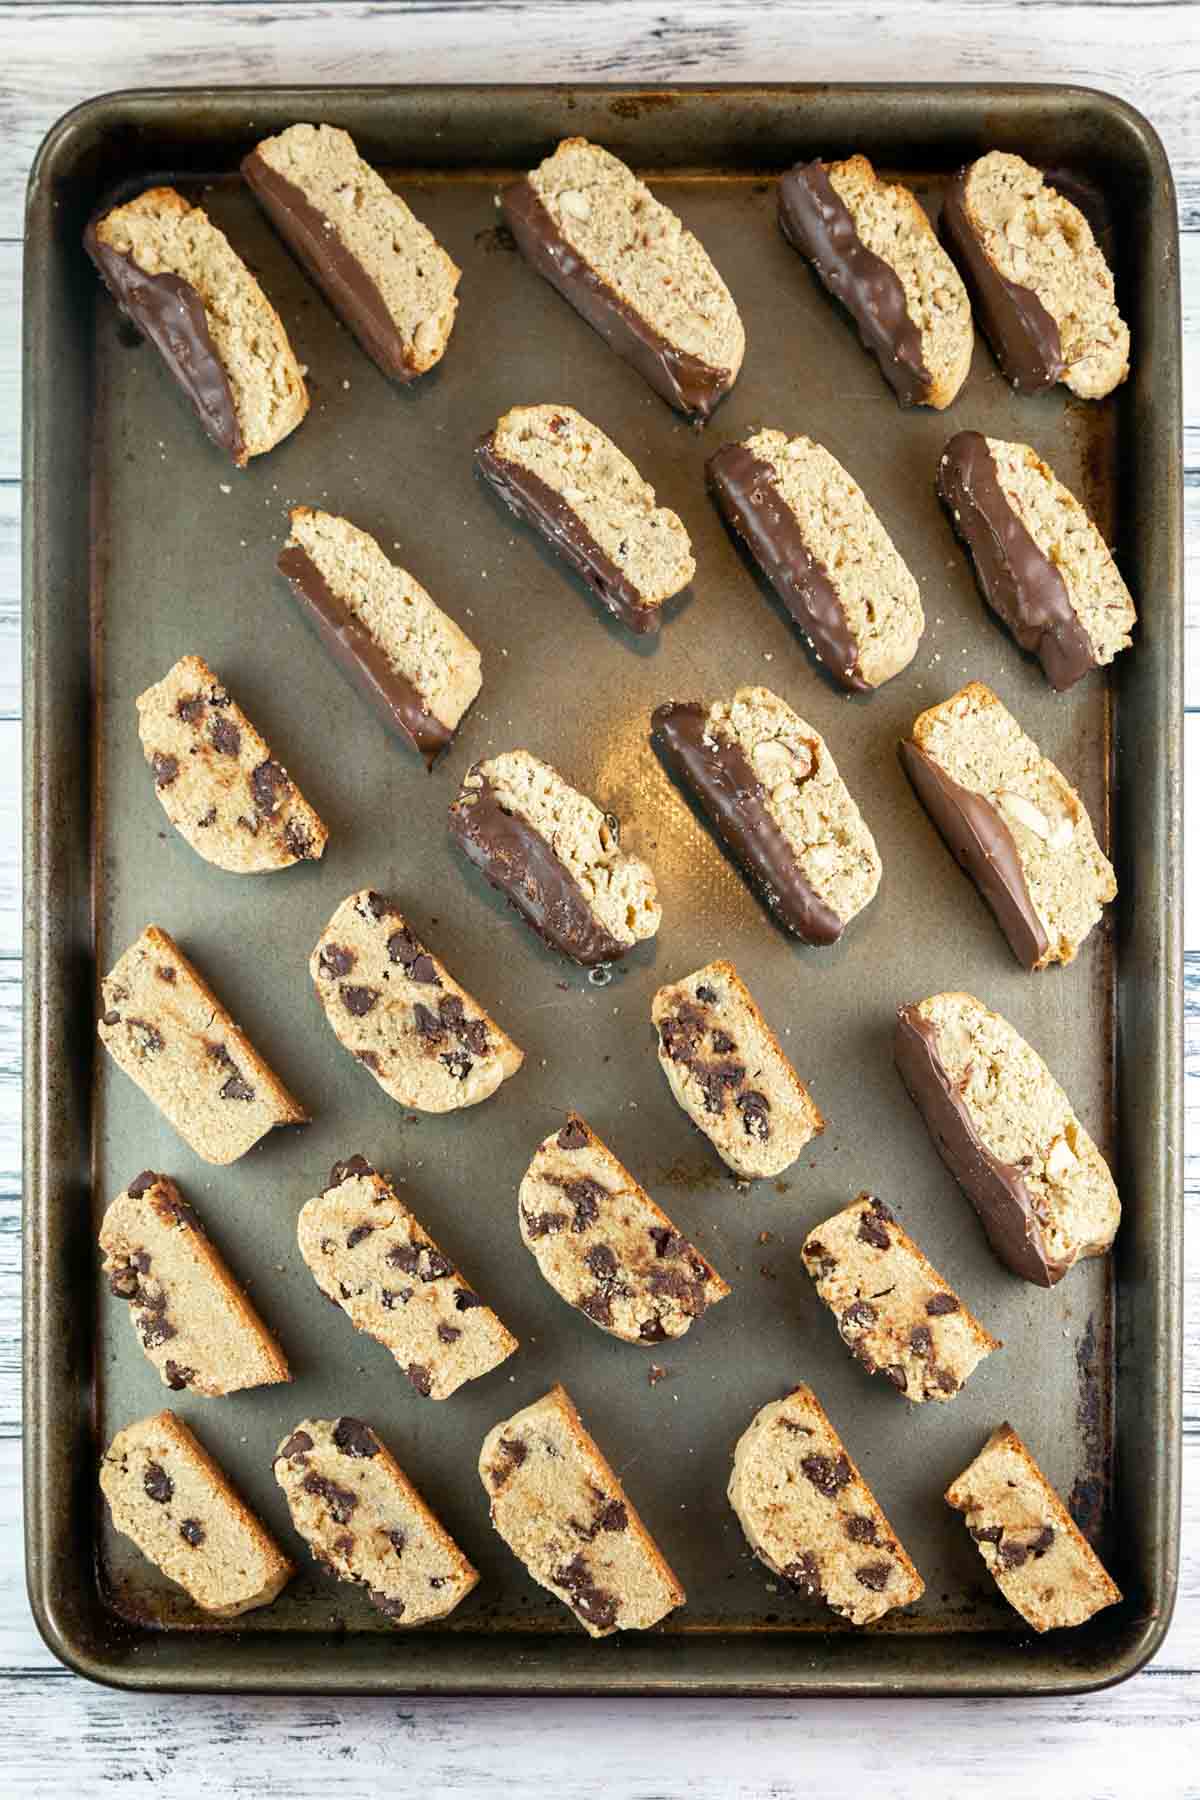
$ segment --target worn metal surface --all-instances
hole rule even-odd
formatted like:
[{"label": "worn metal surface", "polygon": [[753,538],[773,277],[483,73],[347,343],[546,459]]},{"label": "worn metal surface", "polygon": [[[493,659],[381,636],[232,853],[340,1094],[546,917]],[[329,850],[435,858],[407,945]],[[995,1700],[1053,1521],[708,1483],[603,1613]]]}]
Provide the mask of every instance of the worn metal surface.
[{"label": "worn metal surface", "polygon": [[[30,945],[27,1267],[29,1570],[39,1620],[59,1653],[99,1678],[148,1685],[471,1690],[1028,1691],[1096,1685],[1137,1667],[1164,1628],[1173,1584],[1178,1420],[1178,825],[1179,645],[1178,298],[1170,180],[1150,130],[1117,102],[1065,90],[503,90],[141,94],[94,104],[55,130],[33,175],[27,309],[27,629]],[[234,1631],[205,1621],[97,1518],[94,1445],[167,1398],[95,1274],[93,1229],[108,1197],[145,1165],[174,1174],[283,1340],[297,1379],[290,1388],[177,1405],[286,1543],[294,1542],[268,1465],[276,1439],[303,1413],[357,1412],[377,1426],[483,1573],[478,1591],[440,1631],[401,1635],[307,1564],[281,1600]],[[983,346],[951,414],[900,413],[870,359],[775,228],[772,174],[800,156],[862,148],[936,206],[941,174],[993,143],[1066,171],[1097,203],[1136,340],[1132,381],[1105,405],[1011,395]],[[1018,1284],[996,1264],[890,1067],[894,1005],[950,984],[980,993],[1041,1048],[1116,1168],[1127,1212],[1112,1264],[1089,1263],[1048,1294]],[[741,379],[702,437],[678,420],[505,245],[492,193],[569,131],[599,138],[645,171],[704,240],[740,302],[750,343]],[[1071,970],[1028,978],[941,845],[899,771],[894,745],[917,711],[972,676],[989,681],[1110,826],[1123,897]],[[877,837],[886,870],[879,898],[832,952],[798,948],[778,934],[664,776],[647,746],[648,713],[664,697],[713,696],[747,680],[773,685],[826,736]],[[239,475],[206,442],[147,345],[137,345],[85,268],[77,234],[96,199],[164,174],[190,182],[257,271],[311,371],[314,411],[288,443]],[[920,581],[929,627],[913,667],[870,699],[848,698],[826,681],[724,532],[702,488],[705,455],[758,421],[819,436],[857,475]],[[410,393],[392,388],[352,344],[229,172],[254,139],[299,117],[345,123],[464,267],[459,323],[442,368]],[[987,615],[932,491],[939,447],[961,425],[1034,441],[1114,540],[1143,614],[1137,650],[1060,698]],[[599,988],[552,958],[450,852],[443,817],[460,775],[477,756],[521,744],[546,757],[615,812],[660,875],[664,929]],[[690,1603],[659,1632],[621,1645],[592,1645],[491,1534],[474,1460],[487,1427],[563,1379],[688,1588]],[[690,596],[649,646],[614,626],[473,477],[471,446],[507,405],[544,398],[575,404],[615,437],[689,524],[700,568]],[[734,1285],[733,1296],[658,1358],[670,1375],[650,1388],[649,1357],[599,1334],[544,1286],[515,1229],[515,1186],[534,1146],[568,1104],[578,1107]],[[305,958],[337,901],[365,883],[393,892],[454,971],[527,1050],[526,1068],[496,1099],[455,1119],[406,1117],[338,1048],[309,989]],[[294,1248],[294,1217],[334,1159],[359,1149],[404,1178],[415,1210],[524,1342],[514,1361],[438,1408],[418,1401],[388,1357],[323,1301]],[[326,505],[373,531],[472,634],[485,656],[482,698],[432,778],[366,714],[301,623],[272,564],[294,502]],[[812,1381],[929,1585],[915,1612],[862,1635],[782,1592],[749,1557],[724,1496],[731,1445],[759,1405],[798,1378]],[[316,1119],[221,1172],[199,1163],[93,1046],[94,977],[151,918],[177,937]],[[132,698],[187,649],[212,662],[328,821],[324,863],[243,882],[203,864],[165,824],[137,740]],[[738,1191],[670,1101],[647,1023],[653,988],[715,954],[733,957],[813,1089],[830,1127],[781,1182]],[[951,1407],[911,1409],[852,1363],[797,1260],[804,1232],[865,1186],[881,1193],[1004,1345]],[[1083,1631],[1034,1642],[996,1596],[941,1490],[1006,1415],[1079,1508],[1129,1598]]]}]

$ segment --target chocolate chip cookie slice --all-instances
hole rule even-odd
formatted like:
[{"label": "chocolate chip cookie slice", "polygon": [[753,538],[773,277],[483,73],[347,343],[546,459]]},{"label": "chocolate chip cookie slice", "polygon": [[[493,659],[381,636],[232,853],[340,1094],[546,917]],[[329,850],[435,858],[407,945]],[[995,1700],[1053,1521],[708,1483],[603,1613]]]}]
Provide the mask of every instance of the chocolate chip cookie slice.
[{"label": "chocolate chip cookie slice", "polygon": [[99,1480],[116,1530],[128,1537],[167,1577],[186,1590],[199,1608],[217,1617],[235,1617],[274,1600],[296,1571],[236,1492],[219,1466],[175,1413],[167,1410],[118,1431],[101,1460]]},{"label": "chocolate chip cookie slice", "polygon": [[219,867],[237,873],[264,873],[322,857],[327,839],[327,829],[211,668],[197,655],[182,657],[163,679],[142,693],[136,701],[143,752],[153,771],[157,795],[169,819],[193,849]]},{"label": "chocolate chip cookie slice", "polygon": [[593,1438],[588,1434],[567,1391],[558,1384],[539,1400],[495,1426],[483,1442],[479,1463],[480,1478],[489,1497],[493,1525],[536,1582],[565,1603],[593,1639],[618,1631],[647,1629],[686,1601],[685,1593]]},{"label": "chocolate chip cookie slice", "polygon": [[274,1474],[285,1495],[296,1531],[306,1540],[316,1561],[339,1579],[364,1586],[372,1604],[397,1627],[421,1626],[448,1616],[477,1584],[480,1576],[438,1520],[376,1433],[360,1419],[344,1416],[334,1420],[304,1419],[281,1441],[274,1460]]},{"label": "chocolate chip cookie slice", "polygon": [[383,372],[407,384],[433,367],[445,352],[457,309],[455,293],[461,272],[430,231],[357,151],[350,134],[329,125],[296,124],[278,135],[259,142],[241,164],[242,175],[285,242]]},{"label": "chocolate chip cookie slice", "polygon": [[309,399],[302,374],[281,321],[249,269],[208,215],[169,187],[157,187],[91,221],[83,244],[118,305],[150,340],[194,408],[208,436],[240,466],[271,449],[296,428],[308,411]]},{"label": "chocolate chip cookie slice", "polygon": [[374,539],[344,518],[298,506],[291,511],[291,534],[276,563],[309,623],[316,629],[328,653],[386,725],[413,746],[429,768],[448,745],[481,687],[481,660],[477,648],[406,570],[392,564]]},{"label": "chocolate chip cookie slice", "polygon": [[726,702],[670,702],[653,712],[651,741],[671,773],[697,801],[721,843],[783,927],[811,945],[829,945],[838,939],[848,923],[875,897],[882,865],[871,833],[840,776],[826,741],[770,689],[745,687]]},{"label": "chocolate chip cookie slice", "polygon": [[620,822],[566,782],[557,771],[522,749],[499,755],[471,768],[450,811],[450,832],[457,845],[548,946],[584,966],[613,962],[656,933],[662,918],[654,875],[647,863],[620,848]]},{"label": "chocolate chip cookie slice", "polygon": [[1117,891],[1113,868],[1100,849],[1082,799],[987,686],[974,681],[947,700],[921,713],[900,749],[901,762],[934,824],[993,912],[1019,961],[1030,971],[1071,961]]},{"label": "chocolate chip cookie slice", "polygon": [[881,1200],[865,1192],[843,1211],[814,1228],[804,1243],[801,1256],[823,1302],[831,1310],[844,1341],[869,1374],[881,1373],[909,1402],[952,1400],[981,1360],[1001,1346],[966,1308]]},{"label": "chocolate chip cookie slice", "polygon": [[102,1015],[97,1026],[98,1036],[116,1063],[158,1107],[184,1140],[205,1162],[232,1164],[275,1126],[308,1123],[309,1115],[280,1082],[197,971],[166,932],[150,924],[102,981]]},{"label": "chocolate chip cookie slice", "polygon": [[696,568],[687,531],[675,512],[657,505],[654,490],[610,439],[574,409],[564,405],[514,407],[476,447],[476,465],[511,511],[535,528],[612,613],[637,634],[658,633],[664,603],[690,583]]},{"label": "chocolate chip cookie slice", "polygon": [[662,397],[696,422],[704,423],[736,379],[745,351],[745,332],[734,301],[703,246],[622,162],[605,149],[581,138],[565,139],[540,166],[501,194],[502,214],[525,258]]},{"label": "chocolate chip cookie slice", "polygon": [[658,1036],[658,1058],[676,1101],[735,1173],[746,1178],[777,1175],[792,1164],[805,1144],[824,1129],[824,1120],[732,964],[721,959],[656,992],[651,1013]]},{"label": "chocolate chip cookie slice", "polygon": [[518,1349],[518,1343],[401,1201],[391,1181],[358,1155],[334,1166],[327,1190],[307,1202],[300,1212],[296,1231],[301,1254],[323,1292],[340,1305],[355,1326],[383,1344],[394,1356],[420,1396],[441,1401],[463,1384],[489,1372]]},{"label": "chocolate chip cookie slice", "polygon": [[482,1102],[522,1066],[523,1053],[417,938],[396,906],[381,895],[365,889],[348,897],[337,909],[313,951],[309,966],[317,994],[336,1037],[399,1105],[429,1112],[444,1112]]},{"label": "chocolate chip cookie slice", "polygon": [[1043,1060],[1007,1021],[967,993],[945,993],[899,1008],[895,1041],[895,1063],[943,1161],[976,1209],[995,1255],[1018,1277],[1045,1288],[1057,1284],[1078,1259],[1103,1254],[1110,1248],[1120,1222],[1121,1204],[1109,1168]]},{"label": "chocolate chip cookie slice", "polygon": [[784,1397],[761,1408],[736,1445],[728,1496],[752,1550],[765,1565],[799,1592],[822,1599],[834,1612],[861,1626],[920,1598],[924,1583],[810,1387],[799,1385]]},{"label": "chocolate chip cookie slice", "polygon": [[111,1294],[128,1302],[132,1326],[145,1353],[168,1387],[213,1397],[292,1379],[283,1353],[204,1232],[198,1216],[169,1177],[146,1170],[107,1208],[98,1237]]},{"label": "chocolate chip cookie slice", "polygon": [[747,548],[828,673],[851,691],[868,693],[906,668],[916,653],[925,624],[918,585],[857,482],[825,448],[806,437],[763,428],[717,451],[706,464],[708,484],[724,519]]},{"label": "chocolate chip cookie slice", "polygon": [[544,1139],[520,1183],[518,1213],[521,1236],[549,1285],[602,1329],[629,1342],[651,1345],[682,1336],[705,1311],[731,1290],[577,1113],[570,1113],[564,1126]]},{"label": "chocolate chip cookie slice", "polygon": [[1071,1518],[1069,1512],[1014,1429],[1006,1423],[993,1432],[979,1454],[946,1491],[945,1501],[961,1514],[990,1574],[1008,1601],[1038,1633],[1082,1623],[1123,1596]]},{"label": "chocolate chip cookie slice", "polygon": [[969,370],[974,342],[970,305],[964,284],[919,202],[908,188],[880,180],[867,158],[859,154],[841,162],[799,164],[780,178],[778,193],[779,222],[786,239],[810,261],[824,286],[848,311],[866,348],[873,354],[901,404],[945,409],[957,397]]}]

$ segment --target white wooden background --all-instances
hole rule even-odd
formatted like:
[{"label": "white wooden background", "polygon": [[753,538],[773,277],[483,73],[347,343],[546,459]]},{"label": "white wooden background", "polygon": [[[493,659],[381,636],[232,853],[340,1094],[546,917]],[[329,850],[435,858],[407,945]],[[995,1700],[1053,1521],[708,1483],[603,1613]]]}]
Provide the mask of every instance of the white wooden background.
[{"label": "white wooden background", "polygon": [[[781,1703],[402,1702],[140,1697],[101,1690],[66,1673],[40,1644],[25,1603],[20,1532],[19,1259],[19,382],[18,325],[23,194],[29,162],[47,126],[78,100],[119,87],[200,83],[361,81],[1018,79],[1088,83],[1126,97],[1154,122],[1172,158],[1181,211],[1187,377],[1185,431],[1192,645],[1200,645],[1200,12],[1197,0],[951,0],[722,4],[701,0],[560,0],[560,4],[420,3],[273,4],[273,0],[99,0],[87,5],[0,0],[0,1796],[101,1795],[333,1797],[401,1793],[627,1800],[765,1800],[814,1792],[930,1799],[966,1788],[974,1800],[1054,1794],[1056,1800],[1200,1797],[1200,1302],[1200,864],[1189,891],[1189,1067],[1190,1343],[1185,1410],[1185,1533],[1180,1601],[1173,1629],[1153,1667],[1113,1692],[1065,1702]],[[1200,667],[1191,655],[1189,765],[1200,767]]]}]

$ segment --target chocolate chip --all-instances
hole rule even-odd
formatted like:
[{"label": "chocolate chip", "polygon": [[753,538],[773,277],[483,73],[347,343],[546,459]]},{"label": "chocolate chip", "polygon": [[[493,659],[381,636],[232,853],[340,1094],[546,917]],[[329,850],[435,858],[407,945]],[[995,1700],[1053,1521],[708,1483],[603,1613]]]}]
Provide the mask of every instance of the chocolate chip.
[{"label": "chocolate chip", "polygon": [[409,1274],[417,1274],[420,1264],[421,1245],[409,1242],[393,1244],[386,1250],[385,1259],[388,1265]]},{"label": "chocolate chip", "polygon": [[844,1520],[844,1528],[849,1539],[854,1542],[874,1544],[878,1542],[877,1526],[875,1520],[863,1515],[849,1515]]},{"label": "chocolate chip", "polygon": [[393,904],[384,897],[371,890],[366,897],[366,906],[376,921],[396,912]]},{"label": "chocolate chip", "polygon": [[145,1055],[153,1055],[161,1052],[165,1045],[165,1040],[157,1028],[149,1022],[141,1019],[129,1018],[128,1024],[135,1037],[137,1048]]},{"label": "chocolate chip", "polygon": [[590,1248],[584,1258],[585,1264],[598,1281],[610,1281],[615,1278],[618,1270],[618,1260],[611,1248],[603,1243]]},{"label": "chocolate chip", "polygon": [[348,1558],[354,1548],[355,1540],[353,1534],[346,1532],[338,1536],[334,1541],[332,1547],[334,1552],[344,1558]]},{"label": "chocolate chip", "polygon": [[177,971],[170,965],[159,965],[155,971],[158,979],[169,985],[175,985],[177,978]]},{"label": "chocolate chip", "polygon": [[403,1617],[405,1610],[405,1601],[399,1597],[389,1596],[378,1590],[368,1588],[368,1596],[370,1600],[385,1616],[395,1619]]},{"label": "chocolate chip", "polygon": [[382,1066],[379,1056],[371,1049],[361,1049],[353,1052],[357,1060],[377,1075],[382,1072]]},{"label": "chocolate chip", "polygon": [[284,846],[296,860],[314,859],[311,835],[297,820],[287,820],[282,834]]},{"label": "chocolate chip", "polygon": [[340,978],[349,973],[357,960],[354,951],[347,946],[331,943],[322,947],[318,959],[319,973],[326,978]]},{"label": "chocolate chip", "polygon": [[853,1478],[848,1458],[842,1453],[835,1459],[819,1454],[810,1454],[801,1460],[801,1471],[820,1493],[831,1500]]},{"label": "chocolate chip", "polygon": [[875,1214],[865,1211],[861,1218],[856,1235],[858,1240],[882,1251],[887,1250],[890,1246],[891,1240],[883,1222]]},{"label": "chocolate chip", "polygon": [[227,690],[215,684],[209,691],[208,698],[209,704],[215,708],[223,708],[231,705],[231,698]]},{"label": "chocolate chip", "polygon": [[173,1481],[158,1462],[149,1462],[144,1472],[143,1485],[146,1495],[153,1501],[160,1504],[166,1504],[171,1500],[174,1490]]},{"label": "chocolate chip", "polygon": [[186,1543],[193,1547],[197,1547],[205,1542],[207,1533],[198,1519],[190,1518],[181,1522],[179,1529],[180,1536]]},{"label": "chocolate chip", "polygon": [[582,1121],[575,1115],[570,1115],[567,1122],[558,1132],[556,1141],[559,1148],[570,1151],[586,1147],[588,1140],[588,1132]]},{"label": "chocolate chip", "polygon": [[415,1003],[414,1008],[414,1021],[419,1036],[433,1045],[444,1041],[446,1032],[439,1018],[421,1003]]},{"label": "chocolate chip", "polygon": [[560,1212],[549,1212],[538,1214],[532,1214],[523,1206],[522,1216],[528,1236],[535,1239],[558,1233],[565,1229],[568,1223],[568,1215]]},{"label": "chocolate chip", "polygon": [[914,1353],[919,1357],[926,1358],[932,1353],[932,1333],[927,1326],[920,1325],[912,1328],[909,1335],[909,1343]]},{"label": "chocolate chip", "polygon": [[430,1397],[432,1383],[430,1371],[424,1366],[414,1362],[408,1365],[407,1372],[409,1378],[417,1392],[424,1397]]},{"label": "chocolate chip", "polygon": [[1043,1555],[1051,1546],[1055,1539],[1055,1532],[1053,1527],[1046,1525],[1036,1539],[1032,1541],[1029,1547],[1032,1553],[1037,1557]]},{"label": "chocolate chip", "polygon": [[115,1010],[108,1010],[103,1015],[102,1022],[107,1026],[114,1026],[121,1021],[121,1016],[119,1012]]},{"label": "chocolate chip", "polygon": [[666,1341],[668,1334],[660,1318],[656,1316],[642,1321],[639,1327],[639,1337],[642,1342],[655,1343]]},{"label": "chocolate chip", "polygon": [[257,838],[260,828],[260,822],[257,814],[251,817],[244,815],[239,815],[236,822],[253,837]]},{"label": "chocolate chip", "polygon": [[460,1339],[462,1335],[461,1329],[444,1322],[439,1322],[437,1329],[438,1339],[443,1343],[449,1345],[454,1343]]},{"label": "chocolate chip", "polygon": [[216,822],[217,816],[217,810],[215,805],[209,807],[204,814],[199,817],[196,821],[197,828],[207,828],[212,826]]},{"label": "chocolate chip", "polygon": [[142,1172],[131,1181],[126,1191],[130,1196],[139,1197],[146,1193],[150,1188],[158,1184],[162,1177],[153,1171],[147,1170]]},{"label": "chocolate chip", "polygon": [[171,1359],[166,1359],[164,1371],[167,1379],[167,1386],[174,1391],[184,1391],[195,1376],[195,1370],[189,1367],[179,1365]]},{"label": "chocolate chip", "polygon": [[609,1191],[596,1181],[585,1177],[562,1183],[562,1189],[574,1212],[571,1229],[575,1233],[581,1233],[599,1217],[600,1203],[608,1197]]},{"label": "chocolate chip", "polygon": [[878,1196],[869,1196],[870,1207],[874,1214],[882,1221],[889,1224],[897,1224],[896,1217],[889,1207]]},{"label": "chocolate chip", "polygon": [[656,1258],[677,1258],[688,1248],[686,1241],[671,1226],[653,1226],[648,1229],[648,1234],[654,1243]]},{"label": "chocolate chip", "polygon": [[711,1044],[714,1051],[720,1054],[730,1053],[736,1049],[736,1042],[729,1034],[722,1030],[714,1029],[711,1035]]},{"label": "chocolate chip", "polygon": [[178,717],[188,724],[195,724],[203,717],[205,710],[205,703],[202,697],[198,695],[180,697],[175,709]]},{"label": "chocolate chip", "polygon": [[519,1467],[524,1463],[528,1454],[528,1447],[525,1441],[519,1438],[511,1438],[507,1437],[499,1439],[499,1448],[514,1468]]},{"label": "chocolate chip", "polygon": [[304,1476],[302,1484],[303,1491],[324,1501],[336,1524],[347,1525],[358,1505],[358,1495],[352,1491],[341,1487],[330,1479],[314,1470]]},{"label": "chocolate chip", "polygon": [[219,1089],[220,1097],[224,1099],[248,1102],[254,1100],[256,1091],[254,1087],[245,1081],[244,1077],[239,1073],[232,1074]]},{"label": "chocolate chip", "polygon": [[249,775],[250,788],[259,813],[268,818],[273,817],[278,808],[281,798],[289,789],[291,785],[284,769],[275,761],[268,759],[259,764]]},{"label": "chocolate chip", "polygon": [[425,1259],[425,1267],[419,1270],[421,1280],[426,1283],[445,1278],[454,1273],[453,1265],[447,1257],[437,1250],[425,1245],[422,1252]]},{"label": "chocolate chip", "polygon": [[704,1096],[706,1110],[713,1113],[720,1113],[724,1110],[726,1090],[738,1087],[745,1078],[745,1068],[740,1064],[713,1065],[693,1062],[691,1066],[692,1074],[701,1086]]},{"label": "chocolate chip", "polygon": [[605,1504],[594,1521],[593,1534],[603,1531],[611,1533],[624,1532],[628,1527],[628,1511],[625,1502],[618,1498],[610,1498]]},{"label": "chocolate chip", "polygon": [[934,1295],[925,1302],[925,1312],[931,1316],[940,1316],[957,1312],[960,1308],[960,1304],[955,1294],[944,1292]]},{"label": "chocolate chip", "polygon": [[169,785],[177,778],[179,769],[178,761],[174,756],[162,753],[155,753],[152,758],[152,767],[155,779],[156,787],[160,789]]},{"label": "chocolate chip", "polygon": [[375,1172],[372,1165],[358,1152],[335,1164],[331,1171],[328,1191],[340,1185],[347,1180],[363,1176],[372,1176]]},{"label": "chocolate chip", "polygon": [[313,1447],[313,1440],[307,1432],[301,1430],[294,1433],[281,1447],[277,1454],[281,1458],[291,1458],[311,1451]]},{"label": "chocolate chip", "polygon": [[210,727],[210,739],[215,749],[222,754],[236,757],[240,751],[241,732],[231,719],[221,717],[214,720]]},{"label": "chocolate chip", "polygon": [[374,1227],[368,1223],[361,1223],[351,1229],[347,1236],[346,1243],[347,1249],[353,1249],[373,1233]]},{"label": "chocolate chip", "polygon": [[481,1307],[483,1303],[479,1297],[472,1291],[460,1287],[455,1289],[455,1309],[461,1312]]},{"label": "chocolate chip", "polygon": [[697,987],[696,992],[696,998],[708,1004],[712,1004],[716,1002],[717,998],[716,992],[709,986],[705,984]]},{"label": "chocolate chip", "polygon": [[379,997],[379,991],[369,986],[344,984],[340,989],[340,997],[347,1011],[354,1017],[362,1017],[369,1013],[375,1005]]},{"label": "chocolate chip", "polygon": [[1003,1537],[1003,1527],[999,1524],[970,1528],[970,1534],[976,1542],[985,1542],[998,1545]]},{"label": "chocolate chip", "polygon": [[359,1419],[344,1415],[337,1422],[333,1431],[333,1440],[339,1451],[346,1456],[356,1458],[372,1458],[378,1453],[379,1445],[370,1428]]},{"label": "chocolate chip", "polygon": [[137,1271],[129,1265],[124,1265],[112,1271],[109,1277],[109,1290],[116,1297],[129,1301],[136,1299],[139,1292],[140,1283]]},{"label": "chocolate chip", "polygon": [[400,1528],[391,1528],[386,1531],[386,1536],[397,1556],[402,1555],[406,1546],[406,1537],[404,1531]]},{"label": "chocolate chip", "polygon": [[612,1322],[612,1306],[611,1295],[601,1288],[593,1293],[582,1297],[578,1303],[580,1309],[595,1322],[603,1326],[610,1326]]},{"label": "chocolate chip", "polygon": [[954,1393],[958,1391],[959,1383],[957,1377],[950,1371],[942,1367],[933,1371],[933,1378],[936,1384],[943,1392]]},{"label": "chocolate chip", "polygon": [[741,1113],[743,1128],[746,1134],[764,1142],[770,1138],[769,1101],[760,1092],[741,1093],[737,1098],[737,1104]]},{"label": "chocolate chip", "polygon": [[856,1580],[871,1592],[880,1593],[887,1587],[892,1571],[891,1563],[881,1561],[863,1566],[855,1571]]},{"label": "chocolate chip", "polygon": [[894,1364],[884,1368],[883,1372],[887,1380],[901,1393],[906,1393],[908,1383],[907,1374],[902,1365]]},{"label": "chocolate chip", "polygon": [[[143,1346],[146,1350],[155,1349],[177,1336],[177,1329],[166,1317],[163,1309],[166,1303],[165,1296],[158,1296],[155,1303],[156,1310],[142,1314],[138,1322],[138,1328]],[[151,1303],[143,1301],[147,1306]]]},{"label": "chocolate chip", "polygon": [[1030,1553],[1029,1546],[1016,1542],[1007,1542],[1001,1544],[999,1548],[999,1559],[1002,1566],[1006,1569],[1013,1569],[1021,1567],[1028,1559]]},{"label": "chocolate chip", "polygon": [[822,1595],[819,1564],[813,1552],[805,1552],[782,1569],[782,1575],[793,1587],[815,1597]]},{"label": "chocolate chip", "polygon": [[876,1322],[878,1316],[875,1308],[865,1301],[857,1300],[840,1316],[840,1327],[844,1332],[848,1330],[852,1332],[864,1331]]},{"label": "chocolate chip", "polygon": [[388,940],[387,949],[390,961],[402,967],[407,978],[415,983],[440,987],[441,981],[431,957],[405,928],[393,934]]},{"label": "chocolate chip", "polygon": [[429,1579],[429,1585],[431,1589],[440,1590],[446,1583],[447,1578],[440,1576],[431,1576]]},{"label": "chocolate chip", "polygon": [[446,1067],[452,1078],[462,1081],[466,1079],[474,1065],[472,1059],[465,1050],[460,1049],[450,1052],[441,1053],[438,1060]]},{"label": "chocolate chip", "polygon": [[597,1585],[582,1553],[577,1553],[570,1562],[553,1571],[552,1580],[566,1591],[573,1609],[585,1620],[600,1630],[610,1629],[615,1623],[617,1610],[616,1597]]}]

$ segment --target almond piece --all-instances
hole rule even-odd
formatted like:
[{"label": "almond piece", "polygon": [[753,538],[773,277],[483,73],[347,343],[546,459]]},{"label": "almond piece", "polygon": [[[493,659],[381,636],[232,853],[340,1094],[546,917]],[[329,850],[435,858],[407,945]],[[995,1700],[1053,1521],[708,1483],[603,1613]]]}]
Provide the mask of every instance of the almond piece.
[{"label": "almond piece", "polygon": [[1044,814],[1023,796],[1011,792],[1001,791],[995,797],[1004,810],[1043,840],[1048,840],[1050,836],[1050,825]]}]

